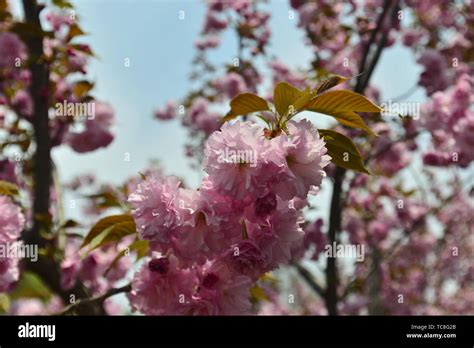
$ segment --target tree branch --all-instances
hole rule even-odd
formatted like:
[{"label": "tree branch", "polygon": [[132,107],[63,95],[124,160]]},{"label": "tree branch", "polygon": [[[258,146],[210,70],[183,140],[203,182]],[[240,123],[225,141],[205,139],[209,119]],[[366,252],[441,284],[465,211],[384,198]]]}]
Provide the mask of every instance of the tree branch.
[{"label": "tree branch", "polygon": [[[52,179],[51,142],[49,130],[49,67],[43,60],[43,36],[31,32],[25,41],[29,55],[29,69],[31,73],[31,84],[29,90],[33,103],[33,121],[34,139],[36,146],[34,157],[33,178],[33,209],[32,214],[33,220],[32,229],[25,229],[22,237],[26,244],[32,244],[46,250],[50,250],[55,247],[56,240],[52,238],[42,238],[41,233],[51,234],[51,228],[43,228],[45,219],[49,216],[50,198],[50,191]],[[69,291],[63,290],[60,283],[61,276],[59,262],[51,255],[40,255],[36,262],[28,260],[25,265],[27,269],[39,275],[52,291],[58,294],[66,304],[72,296],[79,298],[89,297],[87,291],[79,282]],[[40,13],[43,7],[34,0],[23,0],[23,6],[26,22],[31,24],[41,31]],[[91,306],[85,306],[82,314],[106,314],[102,307]]]},{"label": "tree branch", "polygon": [[310,271],[307,270],[304,266],[299,263],[296,262],[292,264],[295,267],[299,274],[307,283],[321,298],[325,299],[326,293],[325,289],[319,284],[316,281],[312,275]]},{"label": "tree branch", "polygon": [[[36,149],[33,160],[34,160],[33,177],[34,181],[33,186],[33,228],[27,232],[27,239],[32,242],[35,242],[43,246],[45,241],[39,236],[39,232],[41,225],[40,216],[45,216],[49,214],[50,196],[50,189],[52,181],[51,171],[52,171],[50,151],[51,147],[51,141],[49,131],[49,118],[48,114],[49,106],[48,94],[49,78],[49,69],[48,65],[42,62],[43,56],[43,37],[31,33],[26,40],[26,44],[29,52],[29,69],[31,73],[31,77],[30,94],[34,105],[33,126]],[[42,8],[37,4],[35,0],[23,0],[23,5],[26,21],[41,29],[39,14]]]},{"label": "tree branch", "polygon": [[130,292],[132,289],[132,284],[130,283],[126,285],[119,288],[114,288],[110,289],[105,293],[101,295],[94,297],[85,299],[81,299],[74,303],[66,307],[59,313],[56,315],[67,315],[67,314],[80,312],[82,307],[89,307],[91,306],[102,307],[105,300],[109,298],[118,294],[123,293]]},{"label": "tree branch", "polygon": [[[330,245],[337,241],[337,235],[341,228],[342,212],[342,187],[346,171],[343,167],[337,167],[334,176],[333,191],[331,201],[328,236]],[[326,300],[326,305],[329,315],[338,315],[337,307],[338,299],[337,289],[339,283],[337,265],[335,256],[327,259],[326,278],[327,285]],[[363,93],[369,82],[372,74],[384,48],[389,31],[388,29],[383,35],[379,42],[375,53],[370,62],[369,66],[368,73],[359,77],[354,91],[358,93]],[[368,45],[365,50],[365,53],[361,65],[364,68],[367,57],[378,33],[382,29],[385,17],[391,5],[391,1],[387,0],[384,3],[384,8],[377,22],[377,26],[372,35]],[[398,1],[395,1],[393,6],[395,8]]]}]

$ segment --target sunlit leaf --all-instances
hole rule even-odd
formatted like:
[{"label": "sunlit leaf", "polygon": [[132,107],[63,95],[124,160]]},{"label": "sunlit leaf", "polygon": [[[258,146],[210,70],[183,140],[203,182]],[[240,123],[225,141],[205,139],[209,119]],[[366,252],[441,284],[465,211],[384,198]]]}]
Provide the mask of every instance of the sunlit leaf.
[{"label": "sunlit leaf", "polygon": [[79,81],[75,83],[72,89],[73,92],[76,97],[81,98],[85,96],[93,87],[94,85],[88,81],[84,80],[83,81]]},{"label": "sunlit leaf", "polygon": [[349,111],[356,112],[380,112],[381,108],[376,105],[364,96],[354,92],[346,90],[337,90],[333,91],[328,91],[318,96],[311,101],[307,107],[307,110],[323,113],[329,113]]},{"label": "sunlit leaf", "polygon": [[295,113],[300,111],[306,108],[307,106],[314,97],[314,92],[311,91],[309,87],[308,87],[303,91],[302,91],[299,97],[294,101],[290,107],[293,111]]},{"label": "sunlit leaf", "polygon": [[370,174],[370,173],[365,167],[361,154],[351,139],[350,139],[344,135],[332,130],[317,130],[326,143],[326,147],[333,163],[344,168],[358,171],[363,173]]},{"label": "sunlit leaf", "polygon": [[91,251],[112,242],[118,242],[124,237],[136,233],[136,227],[134,222],[121,222],[109,227],[103,231],[98,235],[92,239],[92,240],[89,244],[89,251]]},{"label": "sunlit leaf", "polygon": [[268,104],[266,100],[254,94],[250,93],[243,93],[235,97],[230,103],[231,109],[223,119],[223,121],[227,121],[232,119],[240,115],[246,115],[250,113],[269,110]]},{"label": "sunlit leaf", "polygon": [[14,184],[7,181],[1,180],[0,181],[0,195],[6,195],[13,196],[18,194],[19,190],[18,186],[17,186]]},{"label": "sunlit leaf", "polygon": [[371,135],[376,135],[367,125],[364,121],[361,116],[360,116],[354,112],[350,111],[343,111],[341,112],[327,112],[325,113],[333,117],[342,124],[349,127],[361,129],[367,133]]},{"label": "sunlit leaf", "polygon": [[293,104],[300,96],[303,93],[298,89],[285,82],[281,82],[276,85],[274,90],[274,94],[273,101],[276,109],[279,115],[283,116],[287,114],[289,106]]},{"label": "sunlit leaf", "polygon": [[69,2],[71,1],[65,0],[52,0],[52,3],[56,6],[62,9],[69,9],[73,8],[73,5]]},{"label": "sunlit leaf", "polygon": [[269,297],[268,296],[262,288],[258,286],[255,286],[250,289],[251,296],[254,301],[270,301]]},{"label": "sunlit leaf", "polygon": [[335,86],[344,82],[348,80],[348,78],[343,77],[339,75],[334,75],[323,81],[315,88],[316,94],[320,94],[330,89]]},{"label": "sunlit leaf", "polygon": [[69,41],[78,36],[81,36],[87,34],[76,24],[74,24],[70,26],[69,31],[67,37],[67,41]]},{"label": "sunlit leaf", "polygon": [[0,314],[8,313],[10,310],[10,301],[9,296],[5,293],[0,293]]}]

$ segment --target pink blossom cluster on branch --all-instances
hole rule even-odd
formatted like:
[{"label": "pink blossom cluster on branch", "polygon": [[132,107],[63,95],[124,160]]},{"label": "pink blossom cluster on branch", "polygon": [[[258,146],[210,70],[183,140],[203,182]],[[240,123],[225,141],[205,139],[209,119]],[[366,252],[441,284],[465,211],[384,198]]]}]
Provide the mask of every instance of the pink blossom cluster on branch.
[{"label": "pink blossom cluster on branch", "polygon": [[159,179],[147,178],[129,198],[140,237],[149,241],[152,252],[157,254],[134,276],[132,292],[129,297],[134,308],[146,314],[244,314],[250,311],[249,291],[254,282],[262,275],[289,261],[293,250],[301,243],[304,235],[301,225],[304,221],[300,210],[305,204],[308,192],[316,193],[325,174],[323,169],[329,162],[324,141],[320,139],[317,130],[310,122],[304,120],[299,122],[290,121],[287,125],[288,131],[270,139],[265,136],[263,127],[251,122],[226,123],[221,129],[210,136],[205,146],[204,170],[207,174],[198,190],[187,189],[180,186],[180,181],[173,177]]}]

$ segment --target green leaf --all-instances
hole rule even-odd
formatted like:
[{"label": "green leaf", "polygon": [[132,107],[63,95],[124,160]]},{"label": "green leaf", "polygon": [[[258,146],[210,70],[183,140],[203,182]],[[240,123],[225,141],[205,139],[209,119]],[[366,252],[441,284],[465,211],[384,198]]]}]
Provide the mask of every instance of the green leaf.
[{"label": "green leaf", "polygon": [[45,302],[49,300],[52,294],[50,289],[46,286],[39,276],[32,272],[28,271],[23,271],[20,279],[10,296],[12,300],[23,298],[38,298]]},{"label": "green leaf", "polygon": [[94,57],[96,56],[95,54],[89,46],[85,44],[70,44],[69,46],[75,50],[90,56]]},{"label": "green leaf", "polygon": [[328,91],[318,96],[312,100],[307,107],[308,110],[323,113],[348,112],[346,111],[359,112],[380,112],[382,109],[373,103],[363,95],[347,90],[337,90],[335,91]]},{"label": "green leaf", "polygon": [[19,190],[18,186],[14,184],[7,181],[1,180],[0,181],[0,195],[6,195],[13,196],[18,195]]},{"label": "green leaf", "polygon": [[114,242],[118,242],[124,237],[128,235],[136,233],[136,227],[134,222],[121,222],[107,228],[94,238],[92,240],[89,245],[89,252],[95,249],[103,246],[109,243]]},{"label": "green leaf", "polygon": [[0,293],[0,314],[4,314],[9,312],[10,310],[10,300],[7,294],[5,293]]},{"label": "green leaf", "polygon": [[343,77],[339,75],[334,75],[323,81],[315,88],[316,94],[320,94],[339,84],[340,84],[348,80],[348,78]]},{"label": "green leaf", "polygon": [[72,88],[73,93],[77,98],[81,98],[85,96],[94,86],[94,84],[86,80],[84,80],[76,82]]},{"label": "green leaf", "polygon": [[270,301],[269,297],[268,296],[262,288],[258,286],[255,286],[250,289],[251,298],[254,302],[263,301]]},{"label": "green leaf", "polygon": [[74,24],[70,26],[69,31],[67,37],[67,41],[71,41],[74,38],[78,36],[81,36],[87,34],[76,24]]},{"label": "green leaf", "polygon": [[329,115],[335,118],[342,124],[347,126],[364,130],[367,134],[376,135],[367,125],[362,118],[362,117],[354,112],[380,112],[381,110],[378,106],[373,103],[364,96],[360,94],[345,90],[338,90],[336,91],[329,91],[317,96],[308,104],[306,110]]},{"label": "green leaf", "polygon": [[374,136],[376,135],[367,125],[364,121],[361,116],[360,116],[354,112],[350,111],[344,111],[340,112],[326,112],[328,115],[334,117],[337,121],[346,126],[363,130],[367,133]]},{"label": "green leaf", "polygon": [[261,120],[269,127],[270,127],[270,121],[262,115],[260,114],[256,114],[258,115],[254,115]]},{"label": "green leaf", "polygon": [[121,238],[126,235],[136,233],[136,227],[132,216],[128,214],[122,214],[120,215],[115,215],[106,217],[98,221],[92,228],[85,238],[81,246],[81,248],[87,245],[91,244],[91,248],[95,248],[111,241],[122,239]]},{"label": "green leaf", "polygon": [[223,119],[224,122],[233,119],[238,116],[261,111],[268,111],[269,109],[268,104],[266,100],[254,94],[250,93],[245,93],[241,94],[232,99],[230,103],[231,109]]},{"label": "green leaf", "polygon": [[274,90],[274,94],[273,101],[278,114],[282,117],[286,115],[288,111],[289,106],[293,104],[301,95],[302,93],[300,90],[285,82],[281,82],[276,85]]},{"label": "green leaf", "polygon": [[357,171],[368,174],[372,174],[365,168],[361,154],[351,139],[350,139],[344,135],[332,130],[318,130],[320,135],[326,143],[326,147],[333,163],[341,167]]},{"label": "green leaf", "polygon": [[310,102],[315,96],[313,92],[311,91],[309,87],[308,87],[303,91],[302,91],[300,95],[293,103],[291,107],[292,108],[294,113],[298,112],[306,108],[307,106]]},{"label": "green leaf", "polygon": [[69,2],[71,1],[65,0],[52,0],[52,3],[56,6],[62,9],[72,9],[73,7],[73,5]]}]

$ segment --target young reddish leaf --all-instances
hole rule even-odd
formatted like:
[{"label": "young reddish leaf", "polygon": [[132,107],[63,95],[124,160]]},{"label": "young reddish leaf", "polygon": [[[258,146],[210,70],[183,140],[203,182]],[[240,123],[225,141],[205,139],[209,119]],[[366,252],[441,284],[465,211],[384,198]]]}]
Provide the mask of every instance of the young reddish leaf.
[{"label": "young reddish leaf", "polygon": [[367,174],[371,174],[365,167],[361,154],[351,139],[350,139],[344,135],[332,130],[318,130],[320,135],[326,143],[326,147],[333,163],[344,168],[358,171]]},{"label": "young reddish leaf", "polygon": [[70,26],[69,31],[67,37],[67,41],[71,41],[74,37],[81,36],[86,34],[78,25],[74,24]]},{"label": "young reddish leaf", "polygon": [[330,89],[335,86],[344,82],[348,80],[348,78],[343,77],[339,75],[334,75],[336,76],[332,76],[327,79],[323,81],[317,86],[315,90],[318,95]]},{"label": "young reddish leaf", "polygon": [[89,244],[89,251],[91,251],[102,246],[112,242],[116,242],[120,241],[124,237],[136,233],[136,226],[134,222],[128,221],[120,222],[116,223],[109,227],[104,230],[91,240]]},{"label": "young reddish leaf", "polygon": [[269,110],[268,104],[266,100],[254,94],[250,93],[243,93],[235,97],[230,103],[231,109],[223,119],[224,122],[232,119],[240,115],[245,115],[250,113]]}]

